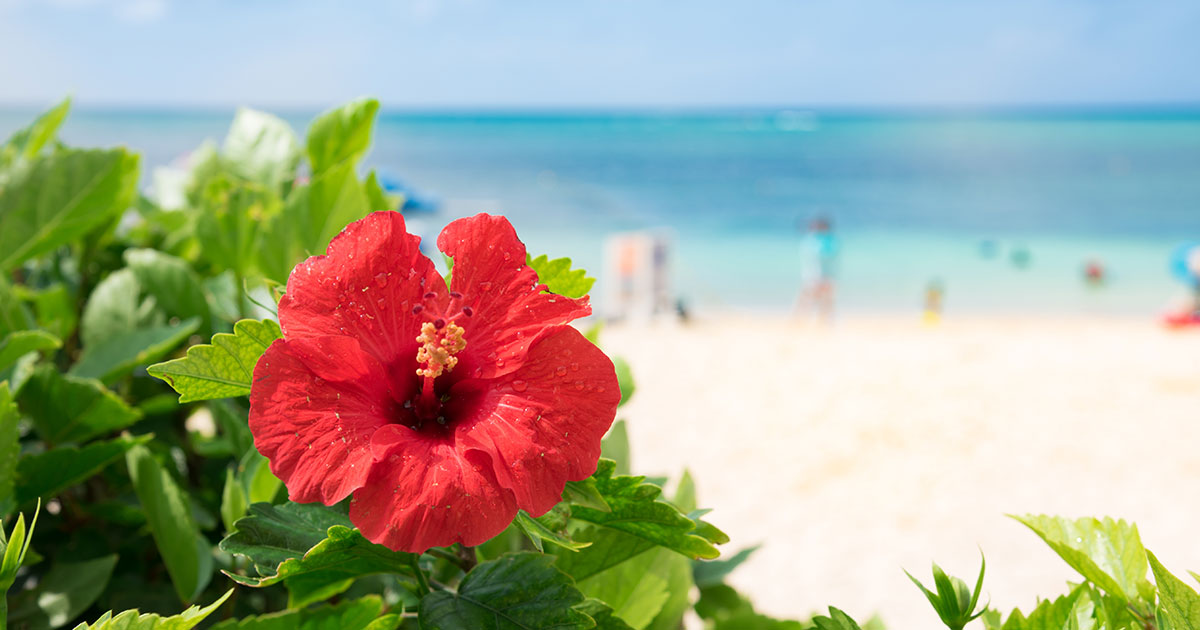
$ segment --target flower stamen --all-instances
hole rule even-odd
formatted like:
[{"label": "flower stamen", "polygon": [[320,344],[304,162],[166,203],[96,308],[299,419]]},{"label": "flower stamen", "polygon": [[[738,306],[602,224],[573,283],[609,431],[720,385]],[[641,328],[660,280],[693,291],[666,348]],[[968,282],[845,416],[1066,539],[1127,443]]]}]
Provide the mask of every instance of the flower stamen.
[{"label": "flower stamen", "polygon": [[455,356],[465,348],[464,329],[453,322],[445,323],[443,327],[436,325],[445,322],[440,319],[436,322],[426,322],[422,324],[421,333],[415,340],[422,345],[418,348],[416,360],[421,367],[416,370],[416,375],[430,379],[452,371],[459,361]]}]

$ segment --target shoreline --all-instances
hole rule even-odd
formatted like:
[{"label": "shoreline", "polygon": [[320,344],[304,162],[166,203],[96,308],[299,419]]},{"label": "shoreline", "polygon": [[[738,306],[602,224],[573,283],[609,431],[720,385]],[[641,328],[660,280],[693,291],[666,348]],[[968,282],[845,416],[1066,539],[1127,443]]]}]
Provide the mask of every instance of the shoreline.
[{"label": "shoreline", "polygon": [[828,327],[793,322],[785,316],[711,316],[687,325],[606,326],[600,337],[604,349],[631,362],[638,391],[617,416],[628,420],[635,473],[679,475],[686,466],[696,480],[701,507],[715,508],[706,518],[732,536],[724,555],[761,542],[765,545],[732,575],[730,582],[753,598],[760,611],[779,617],[804,618],[832,603],[861,621],[878,612],[890,628],[925,627],[937,622],[932,609],[900,569],[927,581],[930,561],[973,583],[981,549],[989,561],[984,590],[996,608],[1030,610],[1037,596],[1059,595],[1075,574],[1040,539],[1004,514],[1045,513],[1066,516],[1114,516],[1137,522],[1145,544],[1174,570],[1200,565],[1200,549],[1191,543],[1200,508],[1177,498],[1200,486],[1200,459],[1193,455],[1200,438],[1200,331],[1172,331],[1144,318],[1102,316],[980,316],[951,318],[936,326],[923,326],[918,316],[846,316]]}]

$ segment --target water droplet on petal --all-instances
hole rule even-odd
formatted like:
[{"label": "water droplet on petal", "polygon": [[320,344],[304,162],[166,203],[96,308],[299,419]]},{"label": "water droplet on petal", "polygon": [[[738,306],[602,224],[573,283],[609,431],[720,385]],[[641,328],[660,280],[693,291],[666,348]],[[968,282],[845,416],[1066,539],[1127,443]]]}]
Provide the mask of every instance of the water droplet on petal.
[{"label": "water droplet on petal", "polygon": [[567,374],[567,370],[566,366],[558,366],[555,371],[557,376],[562,377]]},{"label": "water droplet on petal", "polygon": [[527,385],[526,381],[522,380],[514,380],[512,383],[512,387],[515,391],[519,392],[523,392],[527,390]]},{"label": "water droplet on petal", "polygon": [[579,363],[575,362],[574,362],[570,364],[570,368],[572,372],[578,372],[580,369]]},{"label": "water droplet on petal", "polygon": [[585,388],[585,384],[583,380],[579,380],[574,383],[574,387],[577,391],[581,391]]},{"label": "water droplet on petal", "polygon": [[385,287],[388,281],[387,274],[383,272],[381,272],[375,275],[375,285],[380,288]]}]

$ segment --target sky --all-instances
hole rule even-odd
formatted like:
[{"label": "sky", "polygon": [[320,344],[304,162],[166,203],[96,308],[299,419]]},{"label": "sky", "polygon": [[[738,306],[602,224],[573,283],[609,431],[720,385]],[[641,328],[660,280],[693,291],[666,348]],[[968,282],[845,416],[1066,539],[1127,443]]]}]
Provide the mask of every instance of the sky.
[{"label": "sky", "polygon": [[45,105],[70,93],[81,106],[321,107],[370,94],[392,108],[533,108],[814,106],[917,107],[930,106],[1200,104],[1200,3],[1193,0],[636,0],[357,0],[353,2],[303,0],[0,0],[0,105]]}]

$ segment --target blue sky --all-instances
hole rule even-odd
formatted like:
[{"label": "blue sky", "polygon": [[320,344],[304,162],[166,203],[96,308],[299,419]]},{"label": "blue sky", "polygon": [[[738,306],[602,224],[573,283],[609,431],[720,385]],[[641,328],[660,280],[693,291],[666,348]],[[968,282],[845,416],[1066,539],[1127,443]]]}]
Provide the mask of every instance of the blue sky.
[{"label": "blue sky", "polygon": [[370,93],[391,107],[708,107],[774,105],[944,106],[1157,103],[1200,103],[1200,2],[1126,0],[720,0],[411,0],[346,2],[293,0],[0,0],[0,104],[44,104],[70,92],[81,105],[160,105],[320,107]]}]

